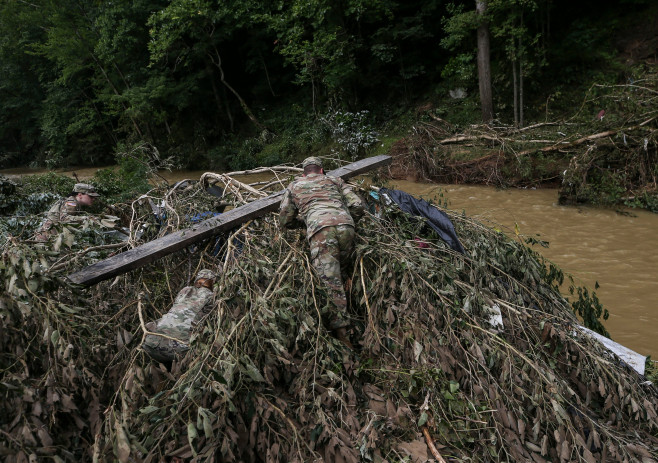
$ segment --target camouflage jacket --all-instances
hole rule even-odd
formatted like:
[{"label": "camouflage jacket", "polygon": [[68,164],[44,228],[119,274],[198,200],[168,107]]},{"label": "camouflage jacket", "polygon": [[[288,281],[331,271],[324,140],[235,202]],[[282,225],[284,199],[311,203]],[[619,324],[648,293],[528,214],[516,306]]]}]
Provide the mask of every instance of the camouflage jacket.
[{"label": "camouflage jacket", "polygon": [[[212,308],[213,291],[205,287],[197,288],[193,286],[187,286],[179,292],[171,308],[162,318],[155,322],[149,322],[146,326],[147,330],[157,334],[146,335],[142,348],[154,359],[162,362],[174,360],[178,356],[183,356],[188,349],[193,326]],[[158,334],[169,336],[168,337],[158,336]]]},{"label": "camouflage jacket", "polygon": [[75,216],[78,214],[78,204],[75,197],[71,196],[66,198],[63,198],[54,203],[47,213],[47,220],[54,223],[70,221]]},{"label": "camouflage jacket", "polygon": [[355,226],[353,216],[358,220],[363,213],[363,206],[361,200],[342,179],[321,174],[309,174],[293,181],[285,191],[280,207],[279,217],[281,225],[289,228],[293,227],[298,216],[305,222],[307,230],[307,238],[311,237],[318,231],[326,226],[345,225]]},{"label": "camouflage jacket", "polygon": [[60,199],[53,204],[46,214],[46,217],[36,235],[35,239],[39,241],[46,241],[52,232],[51,230],[53,226],[58,223],[65,223],[83,220],[83,217],[78,216],[79,210],[79,206],[74,196],[68,196],[70,197]]},{"label": "camouflage jacket", "polygon": [[189,340],[191,328],[203,315],[209,311],[214,296],[213,291],[205,287],[197,288],[193,286],[187,286],[179,292],[170,310],[161,319],[157,321],[157,327],[156,332],[166,334],[186,342]]}]

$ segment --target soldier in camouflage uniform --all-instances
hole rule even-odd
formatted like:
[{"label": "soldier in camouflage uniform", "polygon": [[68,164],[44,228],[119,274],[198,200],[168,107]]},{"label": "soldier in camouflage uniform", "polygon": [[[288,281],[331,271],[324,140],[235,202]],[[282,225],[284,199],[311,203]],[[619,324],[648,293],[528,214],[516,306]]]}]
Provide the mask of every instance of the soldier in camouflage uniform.
[{"label": "soldier in camouflage uniform", "polygon": [[280,207],[279,217],[281,225],[290,228],[301,225],[298,216],[305,222],[312,261],[314,267],[326,285],[336,310],[332,315],[329,326],[340,337],[344,337],[349,323],[347,312],[347,300],[341,274],[353,249],[353,240],[355,235],[353,215],[358,221],[364,211],[361,200],[342,179],[325,175],[320,158],[310,157],[303,161],[304,175],[291,183],[285,191]]},{"label": "soldier in camouflage uniform", "polygon": [[41,241],[47,241],[50,235],[53,234],[53,228],[56,224],[77,222],[85,220],[85,217],[79,215],[79,208],[82,206],[91,206],[99,195],[96,191],[94,185],[83,183],[77,183],[68,197],[61,199],[54,203],[47,213],[46,218],[36,235],[34,240]]},{"label": "soldier in camouflage uniform", "polygon": [[189,348],[189,342],[193,326],[210,310],[213,300],[213,286],[216,276],[212,271],[204,269],[197,274],[194,285],[183,288],[178,294],[170,310],[162,318],[155,322],[150,322],[145,326],[149,332],[155,333],[146,336],[142,348],[154,359],[161,362],[168,362],[173,360],[178,356],[184,355]]}]

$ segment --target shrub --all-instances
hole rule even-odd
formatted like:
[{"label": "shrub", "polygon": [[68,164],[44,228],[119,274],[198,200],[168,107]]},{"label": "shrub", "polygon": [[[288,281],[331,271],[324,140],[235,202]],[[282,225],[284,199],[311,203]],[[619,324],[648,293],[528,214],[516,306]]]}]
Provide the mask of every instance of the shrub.
[{"label": "shrub", "polygon": [[354,160],[365,155],[367,151],[379,141],[379,133],[375,131],[368,121],[368,111],[364,110],[354,113],[346,111],[335,110],[331,110],[319,120],[327,127],[333,139],[337,142],[341,149],[342,154],[346,154],[350,160]]}]

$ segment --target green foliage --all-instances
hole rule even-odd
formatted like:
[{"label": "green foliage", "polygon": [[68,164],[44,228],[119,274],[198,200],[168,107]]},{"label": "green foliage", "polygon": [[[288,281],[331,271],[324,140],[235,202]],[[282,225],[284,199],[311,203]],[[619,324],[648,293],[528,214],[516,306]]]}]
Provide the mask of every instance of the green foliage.
[{"label": "green foliage", "polygon": [[118,169],[112,168],[99,169],[94,175],[92,181],[100,194],[104,203],[113,203],[125,200],[128,198],[133,197],[138,193],[144,193],[149,190],[148,178],[144,169],[137,163],[124,161]]},{"label": "green foliage", "polygon": [[649,356],[646,363],[645,374],[647,380],[651,381],[655,384],[658,380],[658,361],[654,361]]},{"label": "green foliage", "polygon": [[[547,12],[550,8],[550,2],[543,0],[488,0],[486,12],[480,19],[474,9],[474,1],[467,10],[463,4],[450,4],[442,21],[443,28],[446,35],[441,41],[441,45],[452,52],[449,62],[442,70],[442,77],[453,86],[466,86],[473,92],[477,91],[476,44],[476,30],[484,21],[490,36],[490,48],[491,76],[495,91],[494,96],[501,119],[508,118],[513,119],[509,116],[513,92],[517,92],[521,73],[526,82],[536,80],[548,63],[546,56],[546,33]],[[524,95],[532,94],[533,87],[524,83]],[[512,66],[516,69],[517,75],[515,84]]]},{"label": "green foliage", "polygon": [[169,170],[174,166],[172,157],[162,158],[158,149],[148,144],[139,143],[132,145],[120,145],[117,150],[116,158],[118,169],[105,169],[99,170],[94,178],[99,192],[107,194],[110,198],[115,197],[121,200],[144,193],[151,188],[149,181],[155,176],[159,170]]},{"label": "green foliage", "polygon": [[25,228],[32,230],[41,219],[38,217],[49,205],[62,196],[70,193],[73,188],[73,184],[69,178],[52,173],[23,177],[18,184],[0,175],[0,216],[12,216],[2,219],[0,226],[2,234],[10,233],[19,237]]},{"label": "green foliage", "polygon": [[358,90],[380,92],[382,86],[404,92],[407,84],[428,76],[428,70],[434,71],[435,65],[423,61],[430,55],[434,55],[432,49],[421,49],[420,44],[436,39],[436,31],[432,25],[437,19],[437,12],[441,11],[440,3],[428,2],[418,5],[352,0],[341,6],[322,0],[288,2],[268,14],[269,24],[277,35],[277,50],[297,71],[297,83],[309,85],[326,91],[329,101],[336,100],[350,107],[358,98]]},{"label": "green foliage", "polygon": [[40,192],[36,192],[17,198],[16,205],[15,215],[23,218],[29,221],[33,221],[35,217],[29,217],[32,216],[36,216],[38,221],[40,221],[41,214],[49,208],[56,200],[60,199],[64,195],[61,195],[44,190]]},{"label": "green foliage", "polygon": [[[68,165],[108,165],[121,146],[144,142],[157,147],[164,157],[171,156],[182,166],[251,166],[295,161],[311,152],[329,154],[334,150],[349,158],[360,157],[375,145],[376,124],[399,119],[423,97],[440,104],[441,116],[459,128],[477,120],[475,32],[480,20],[474,12],[474,2],[348,0],[340,4],[324,0],[277,2],[198,0],[146,0],[102,2],[80,2],[76,0],[20,2],[0,0],[0,166],[32,164],[51,168]],[[499,119],[508,119],[512,106],[511,61],[523,61],[526,107],[532,116],[553,117],[560,111],[573,112],[573,101],[581,101],[583,88],[596,78],[599,85],[637,77],[626,67],[617,66],[613,38],[630,23],[627,18],[653,11],[649,2],[639,1],[599,5],[590,0],[571,5],[579,14],[561,15],[566,0],[490,0],[487,18],[492,34],[492,69]],[[339,135],[334,125],[324,128],[317,118],[333,110],[353,115]],[[468,99],[450,101],[445,95],[459,86],[467,92]],[[367,108],[375,116],[358,122],[355,117]],[[652,199],[636,193],[637,203],[651,204]],[[590,116],[591,101],[584,105],[581,117]],[[260,137],[264,127],[277,137]]]},{"label": "green foliage", "polygon": [[12,211],[15,207],[14,200],[14,195],[16,191],[16,184],[6,177],[1,175],[0,176],[0,215],[5,215]]},{"label": "green foliage", "polygon": [[477,79],[477,72],[475,60],[475,56],[472,54],[462,53],[450,57],[449,61],[444,68],[441,75],[446,81],[444,85],[459,86],[465,86],[472,88]]},{"label": "green foliage", "polygon": [[466,97],[457,99],[450,97],[450,92],[456,88],[440,85],[435,88],[435,92],[440,99],[440,103],[434,111],[435,115],[450,121],[456,131],[478,122],[481,118],[481,110],[478,92],[468,92]]},{"label": "green foliage", "polygon": [[30,55],[28,51],[30,44],[41,39],[46,32],[39,25],[39,13],[33,8],[27,8],[19,2],[0,1],[0,80],[0,167],[18,165],[26,165],[33,160],[39,151],[39,146],[42,141],[39,131],[39,122],[44,92],[39,80],[39,76],[50,72],[47,63],[38,57]]},{"label": "green foliage", "polygon": [[[651,101],[658,86],[658,74],[651,68],[638,67],[630,70],[623,83],[611,84],[595,84],[590,88],[578,114],[573,118],[581,121],[588,132],[600,132],[610,127],[620,127],[612,137],[592,143],[585,149],[575,151],[563,176],[564,180],[560,192],[560,200],[564,203],[589,203],[605,205],[617,205],[622,204],[632,207],[642,207],[652,210],[656,209],[656,196],[655,179],[658,172],[658,142]],[[606,109],[602,120],[595,118],[600,109]]]},{"label": "green foliage", "polygon": [[378,143],[379,139],[379,133],[375,131],[368,121],[369,112],[364,110],[354,113],[346,111],[335,110],[331,110],[319,120],[325,125],[334,141],[338,144],[340,151],[338,154],[340,158],[344,158],[353,161],[361,157],[365,156],[369,149]]},{"label": "green foliage", "polygon": [[475,10],[466,10],[463,4],[450,3],[447,8],[447,14],[449,15],[442,18],[442,25],[446,35],[440,42],[443,47],[449,50],[454,51],[461,47],[466,40],[473,37],[473,32],[478,28],[478,19]]},{"label": "green foliage", "polygon": [[47,172],[49,173],[23,176],[20,181],[20,190],[23,195],[29,195],[35,193],[40,193],[47,192],[56,194],[60,196],[65,196],[72,192],[76,182],[74,178],[52,172]]},{"label": "green foliage", "polygon": [[564,170],[564,161],[540,151],[537,151],[521,157],[516,158],[513,162],[508,163],[500,170],[505,179],[503,183],[516,186],[538,186],[545,182],[550,182],[561,176]]},{"label": "green foliage", "polygon": [[[590,293],[588,289],[583,287],[576,287],[572,284],[569,289],[570,294],[575,295],[578,299],[572,302],[573,311],[582,319],[584,326],[605,336],[609,337],[610,335],[602,324],[601,319],[606,321],[609,317],[608,309],[604,309],[595,292]],[[598,282],[595,287],[598,288]]]},{"label": "green foliage", "polygon": [[638,196],[631,198],[624,198],[623,204],[629,207],[636,208],[645,209],[651,212],[658,213],[658,192],[652,192],[646,191]]}]

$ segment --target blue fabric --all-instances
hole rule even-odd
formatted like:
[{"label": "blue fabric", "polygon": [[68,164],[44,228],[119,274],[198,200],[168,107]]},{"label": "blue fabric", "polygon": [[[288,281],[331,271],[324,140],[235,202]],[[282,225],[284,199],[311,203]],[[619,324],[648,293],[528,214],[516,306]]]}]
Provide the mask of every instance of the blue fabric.
[{"label": "blue fabric", "polygon": [[206,211],[205,212],[201,212],[193,215],[189,217],[189,221],[193,223],[197,223],[207,219],[221,215],[222,214],[218,212]]},{"label": "blue fabric", "polygon": [[446,214],[422,199],[418,199],[403,191],[399,190],[392,190],[385,188],[381,188],[379,192],[388,196],[405,212],[412,215],[427,218],[427,223],[439,236],[443,240],[455,251],[465,254],[465,250],[459,241],[452,222]]}]

